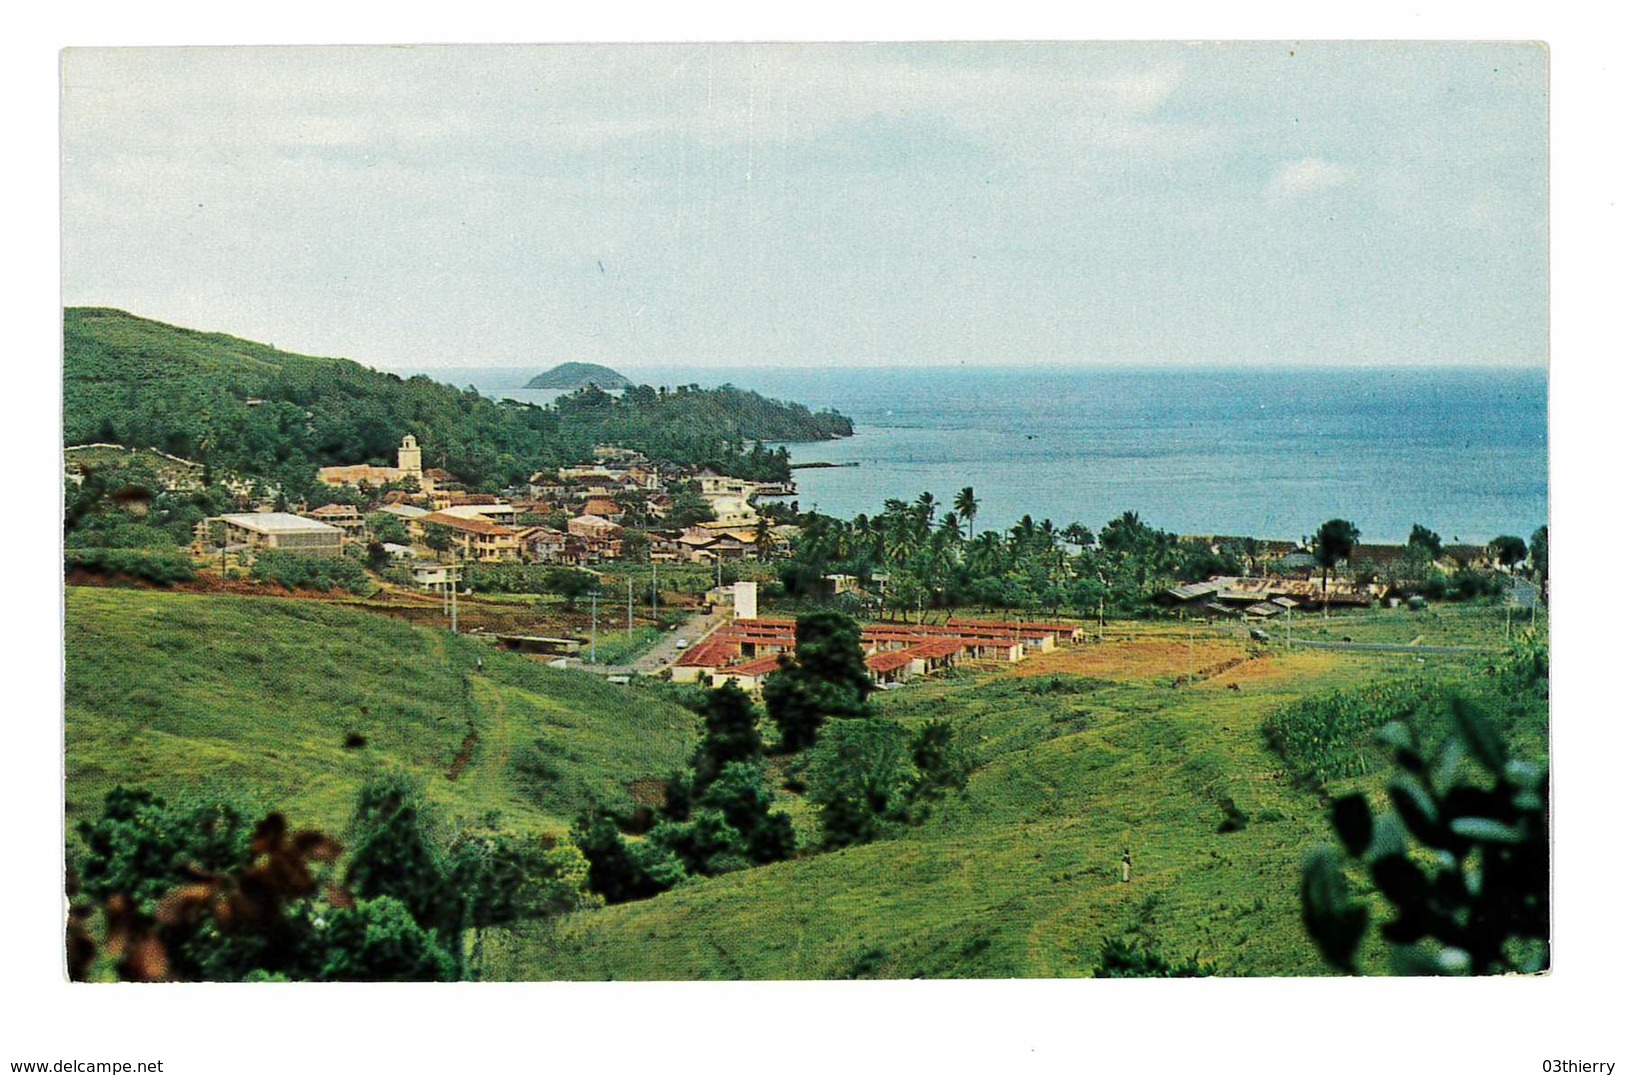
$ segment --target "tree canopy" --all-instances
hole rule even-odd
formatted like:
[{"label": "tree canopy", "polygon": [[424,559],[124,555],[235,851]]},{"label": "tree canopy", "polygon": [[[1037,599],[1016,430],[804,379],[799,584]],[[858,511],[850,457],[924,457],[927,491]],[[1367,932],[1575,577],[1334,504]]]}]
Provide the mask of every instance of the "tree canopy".
[{"label": "tree canopy", "polygon": [[64,435],[66,444],[109,442],[155,449],[273,482],[296,498],[315,492],[315,470],[320,466],[365,463],[393,465],[402,436],[412,432],[424,447],[424,465],[448,469],[473,488],[493,490],[521,484],[536,470],[589,460],[595,445],[613,442],[671,462],[710,466],[724,473],[760,480],[788,479],[788,454],[761,442],[815,440],[851,435],[850,420],[727,385],[714,388],[633,386],[617,397],[590,386],[543,406],[487,398],[471,387],[460,389],[420,376],[405,378],[342,359],[297,355],[233,337],[184,329],[109,309],[74,308],[64,311]]},{"label": "tree canopy", "polygon": [[768,675],[762,689],[769,715],[779,729],[781,750],[794,753],[813,744],[824,721],[831,718],[862,718],[870,715],[868,697],[874,686],[866,668],[859,624],[849,616],[833,611],[818,611],[797,618],[794,657],[781,657],[780,668]]},{"label": "tree canopy", "polygon": [[1321,524],[1316,533],[1313,544],[1315,561],[1323,570],[1323,589],[1330,572],[1340,563],[1352,558],[1361,533],[1350,521],[1342,519],[1331,519]]},{"label": "tree canopy", "polygon": [[1499,565],[1510,568],[1525,561],[1529,555],[1528,547],[1522,538],[1514,535],[1500,535],[1491,540],[1487,547]]}]

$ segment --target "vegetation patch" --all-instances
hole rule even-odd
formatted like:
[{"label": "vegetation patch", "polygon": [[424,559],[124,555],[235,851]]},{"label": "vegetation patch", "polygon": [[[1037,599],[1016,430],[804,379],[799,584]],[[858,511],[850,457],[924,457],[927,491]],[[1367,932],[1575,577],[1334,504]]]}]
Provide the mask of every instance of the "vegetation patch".
[{"label": "vegetation patch", "polygon": [[188,556],[170,546],[172,550],[110,547],[70,548],[65,552],[65,567],[69,574],[78,571],[111,579],[124,578],[166,587],[176,583],[192,581],[197,575]]},{"label": "vegetation patch", "polygon": [[1320,787],[1340,778],[1364,776],[1383,763],[1384,751],[1374,734],[1386,725],[1439,704],[1438,692],[1420,681],[1380,683],[1355,690],[1337,691],[1306,698],[1281,708],[1264,720],[1261,728],[1267,743],[1280,757],[1295,780],[1308,787]]}]

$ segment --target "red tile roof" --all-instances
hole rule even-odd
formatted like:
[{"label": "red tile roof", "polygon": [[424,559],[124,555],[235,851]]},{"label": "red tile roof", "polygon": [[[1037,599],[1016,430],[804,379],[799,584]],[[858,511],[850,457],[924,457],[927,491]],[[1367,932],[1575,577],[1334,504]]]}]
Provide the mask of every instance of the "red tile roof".
[{"label": "red tile roof", "polygon": [[476,534],[494,536],[515,535],[516,531],[512,528],[480,519],[471,519],[435,512],[421,517],[419,521],[424,525],[432,524],[441,525],[453,530]]},{"label": "red tile roof", "polygon": [[718,673],[723,675],[736,674],[754,677],[764,675],[777,669],[779,665],[778,656],[766,656],[756,658],[739,664],[718,669]]},{"label": "red tile roof", "polygon": [[865,663],[871,672],[882,673],[898,670],[910,664],[915,658],[906,650],[873,654],[866,659]]},{"label": "red tile roof", "polygon": [[924,659],[937,659],[954,656],[967,647],[960,640],[943,638],[922,642],[909,647],[900,652]]},{"label": "red tile roof", "polygon": [[720,668],[739,655],[737,644],[718,639],[711,639],[689,648],[675,663],[678,667]]}]

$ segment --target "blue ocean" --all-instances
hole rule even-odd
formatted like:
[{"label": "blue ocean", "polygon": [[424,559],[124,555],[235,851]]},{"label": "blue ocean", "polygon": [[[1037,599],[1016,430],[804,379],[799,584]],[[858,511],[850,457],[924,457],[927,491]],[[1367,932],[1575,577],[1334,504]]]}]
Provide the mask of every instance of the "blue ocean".
[{"label": "blue ocean", "polygon": [[[899,369],[707,368],[624,368],[631,379],[646,384],[733,384],[771,396],[840,411],[854,421],[857,435],[840,441],[790,445],[793,461],[858,465],[796,471],[801,506],[844,517],[878,511],[887,498],[912,499],[927,490],[944,503],[970,485],[981,503],[976,529],[1009,527],[1023,515],[1095,528],[1128,509],[1153,526],[1185,534],[1240,534],[1297,540],[1333,516],[1353,520],[1366,542],[1403,542],[1418,521],[1449,541],[1480,542],[1502,533],[1526,536],[1548,520],[1547,379],[1544,369],[1249,369],[1201,370],[903,368]],[[419,371],[497,397],[547,403],[558,394],[518,388],[537,370],[469,369]]]}]

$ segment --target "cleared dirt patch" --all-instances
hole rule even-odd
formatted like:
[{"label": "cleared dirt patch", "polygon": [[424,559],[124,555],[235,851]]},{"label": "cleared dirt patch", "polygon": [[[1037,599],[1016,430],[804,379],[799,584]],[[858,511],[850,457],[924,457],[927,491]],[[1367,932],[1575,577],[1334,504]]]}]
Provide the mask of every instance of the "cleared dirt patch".
[{"label": "cleared dirt patch", "polygon": [[1194,642],[1166,639],[1143,639],[1084,646],[1035,656],[1021,663],[1010,671],[1014,676],[1036,676],[1058,674],[1087,676],[1114,681],[1186,676],[1194,671],[1199,679],[1211,669],[1247,659],[1247,650],[1242,646],[1227,642],[1199,639]]},{"label": "cleared dirt patch", "polygon": [[1285,653],[1271,654],[1252,660],[1216,678],[1213,682],[1221,686],[1230,681],[1245,682],[1250,681],[1263,682],[1322,674],[1338,665],[1342,658],[1334,652],[1297,650]]}]

